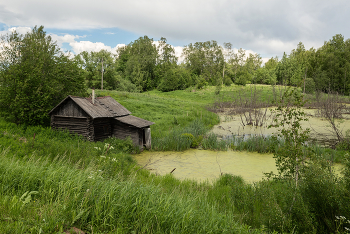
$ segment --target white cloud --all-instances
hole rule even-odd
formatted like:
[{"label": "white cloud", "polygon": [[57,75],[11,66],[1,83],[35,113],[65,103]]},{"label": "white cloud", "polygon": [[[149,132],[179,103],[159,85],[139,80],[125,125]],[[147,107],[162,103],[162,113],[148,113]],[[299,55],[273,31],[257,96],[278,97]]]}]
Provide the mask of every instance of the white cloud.
[{"label": "white cloud", "polygon": [[82,36],[66,34],[62,36],[54,34],[50,34],[51,38],[55,41],[56,41],[58,46],[61,47],[63,46],[63,43],[72,43],[76,42],[76,39],[83,38],[86,36]]},{"label": "white cloud", "polygon": [[183,58],[182,54],[184,47],[179,46],[175,46],[174,48],[175,52],[175,55],[178,59],[178,63],[182,63],[184,60],[184,56]]},{"label": "white cloud", "polygon": [[72,51],[74,54],[78,54],[84,51],[91,52],[91,51],[96,52],[100,51],[101,50],[106,50],[110,52],[115,53],[117,49],[117,48],[125,46],[125,44],[118,44],[117,46],[113,47],[106,45],[105,44],[101,42],[81,41],[76,41],[87,36],[82,36],[66,34],[62,36],[54,34],[50,34],[50,35],[54,41],[57,41],[57,45],[64,50],[64,44],[62,43],[67,43],[72,47]]},{"label": "white cloud", "polygon": [[9,34],[16,31],[17,33],[22,34],[26,34],[26,33],[31,31],[32,29],[29,27],[12,27],[5,30],[1,31],[0,30],[0,35]]},{"label": "white cloud", "polygon": [[120,44],[113,48],[104,44],[105,43],[99,42],[83,41],[75,42],[77,41],[69,43],[69,44],[72,48],[74,53],[78,54],[84,51],[91,52],[97,52],[101,50],[106,50],[110,52],[115,53],[118,47],[125,46],[122,44]]}]

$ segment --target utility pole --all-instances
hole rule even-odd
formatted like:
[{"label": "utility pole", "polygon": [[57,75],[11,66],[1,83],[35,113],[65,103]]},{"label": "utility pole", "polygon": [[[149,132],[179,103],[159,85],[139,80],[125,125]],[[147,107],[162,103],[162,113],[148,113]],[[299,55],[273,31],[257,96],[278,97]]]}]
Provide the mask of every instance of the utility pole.
[{"label": "utility pole", "polygon": [[101,90],[103,90],[103,57],[102,59],[102,66],[101,71],[102,75],[101,80]]}]

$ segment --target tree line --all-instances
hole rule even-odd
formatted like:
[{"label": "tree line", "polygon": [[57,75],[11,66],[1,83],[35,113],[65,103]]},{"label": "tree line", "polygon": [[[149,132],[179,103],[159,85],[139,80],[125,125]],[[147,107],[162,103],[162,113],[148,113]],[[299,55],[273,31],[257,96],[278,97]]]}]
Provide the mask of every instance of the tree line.
[{"label": "tree line", "polygon": [[163,91],[181,90],[193,86],[200,88],[206,85],[229,85],[233,83],[238,85],[257,84],[301,86],[305,92],[311,93],[315,91],[340,93],[349,96],[350,88],[350,39],[345,40],[342,35],[338,34],[317,49],[311,48],[307,51],[301,41],[289,54],[284,53],[281,59],[277,57],[270,58],[262,67],[262,57],[258,54],[252,54],[241,48],[237,51],[232,50],[232,43],[226,43],[222,46],[215,41],[190,43],[184,47],[182,55],[183,61],[179,63],[179,59],[175,54],[174,47],[168,44],[165,38],[160,39],[157,46],[153,39],[144,36],[117,50],[115,54],[103,50],[99,52],[83,52],[75,56],[76,60],[84,70],[88,87],[100,87],[102,72],[101,65],[103,59],[105,66],[103,70],[105,79],[105,89],[132,91],[145,91],[155,89]]},{"label": "tree line", "polygon": [[306,50],[301,41],[288,56],[285,52],[280,60],[276,57],[269,59],[262,67],[262,57],[258,54],[252,54],[243,49],[233,50],[231,42],[220,45],[215,41],[197,42],[184,46],[181,60],[176,56],[174,47],[167,43],[166,38],[162,38],[157,42],[146,36],[141,37],[125,46],[117,49],[114,53],[104,50],[96,52],[89,52],[85,51],[72,57],[67,56],[44,30],[42,25],[23,35],[16,32],[2,36],[0,42],[0,113],[15,123],[40,124],[48,124],[47,113],[67,95],[85,95],[87,88],[96,88],[134,92],[140,92],[156,89],[163,91],[181,90],[190,87],[202,88],[207,85],[228,86],[233,83],[238,85],[257,84],[300,86],[307,92],[311,93],[315,91],[334,92],[349,95],[350,89],[349,75],[350,69],[350,39],[345,40],[343,36],[338,34],[319,48]]},{"label": "tree line", "polygon": [[182,53],[183,61],[179,64],[179,58],[175,56],[175,51],[174,47],[168,44],[166,38],[162,38],[157,42],[147,36],[143,36],[123,47],[117,49],[116,53],[109,52],[105,50],[97,52],[83,52],[76,55],[74,59],[85,72],[86,83],[88,87],[101,87],[101,77],[104,76],[103,86],[107,89],[139,92],[156,89],[163,91],[169,91],[185,89],[189,87],[194,87],[201,88],[207,85],[229,85],[233,83],[244,85],[248,83],[252,83],[256,71],[261,67],[262,61],[261,57],[257,54],[246,54],[245,50],[241,49],[234,53],[230,43],[225,43],[224,47],[220,46],[216,41],[212,41],[191,43],[185,46]]}]

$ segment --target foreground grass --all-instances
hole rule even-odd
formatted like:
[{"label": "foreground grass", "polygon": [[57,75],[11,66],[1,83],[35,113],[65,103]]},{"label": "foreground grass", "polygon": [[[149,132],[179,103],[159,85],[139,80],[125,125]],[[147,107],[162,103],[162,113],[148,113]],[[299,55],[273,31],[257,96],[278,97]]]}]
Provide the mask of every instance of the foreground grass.
[{"label": "foreground grass", "polygon": [[[177,192],[177,188],[173,187],[174,183],[181,183],[175,179],[171,186],[167,188],[152,182],[154,178],[146,171],[138,168],[129,155],[134,149],[130,148],[129,141],[108,141],[114,147],[107,152],[103,151],[105,142],[88,142],[64,132],[55,132],[45,128],[17,126],[6,122],[0,118],[0,207],[2,211],[0,217],[0,233],[58,233],[73,227],[92,233],[128,233],[132,232],[163,233],[248,233],[251,228],[234,220],[233,213],[221,212],[217,205],[208,201],[207,196],[196,190],[188,189],[186,194]],[[164,182],[172,180],[158,178]]]},{"label": "foreground grass", "polygon": [[179,196],[162,192],[160,187],[139,183],[133,179],[122,180],[118,177],[111,179],[104,178],[94,165],[90,165],[83,169],[78,170],[79,164],[69,165],[66,159],[58,159],[52,162],[44,158],[29,157],[20,163],[16,158],[6,158],[6,151],[2,151],[0,169],[2,173],[0,192],[2,203],[2,228],[7,232],[13,229],[17,233],[18,227],[28,229],[24,231],[49,233],[65,230],[77,225],[82,230],[92,231],[96,233],[129,233],[133,231],[137,232],[158,233],[230,233],[248,231],[247,227],[241,226],[233,221],[233,215],[221,213],[206,200],[196,194],[190,194]]},{"label": "foreground grass", "polygon": [[193,181],[179,181],[170,175],[158,176],[140,168],[134,163],[130,155],[134,150],[128,141],[108,140],[113,147],[107,153],[104,149],[106,142],[88,142],[64,132],[56,132],[46,128],[18,126],[5,122],[0,118],[0,215],[0,233],[58,233],[76,227],[88,233],[230,233],[259,233],[272,232],[287,233],[291,232],[304,233],[314,233],[345,232],[345,227],[350,228],[346,222],[339,223],[335,217],[350,217],[350,184],[346,177],[340,179],[328,170],[327,163],[322,167],[311,167],[303,173],[305,177],[296,189],[294,181],[282,180],[267,180],[252,184],[247,184],[238,176],[224,175],[212,185],[204,183],[200,184]]}]

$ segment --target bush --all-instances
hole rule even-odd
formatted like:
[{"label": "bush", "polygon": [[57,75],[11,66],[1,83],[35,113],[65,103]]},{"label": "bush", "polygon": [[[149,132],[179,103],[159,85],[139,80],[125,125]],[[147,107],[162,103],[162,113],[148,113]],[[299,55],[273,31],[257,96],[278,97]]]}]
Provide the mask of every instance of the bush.
[{"label": "bush", "polygon": [[350,217],[350,211],[349,192],[345,190],[344,184],[342,182],[337,176],[332,173],[330,165],[326,162],[323,162],[324,167],[320,164],[313,164],[304,170],[304,176],[303,181],[300,186],[301,195],[308,206],[315,219],[317,226],[317,233],[337,233],[338,231],[337,216],[341,216]]},{"label": "bush", "polygon": [[202,89],[204,87],[208,85],[208,82],[201,76],[199,76],[197,82],[197,87],[198,89]]},{"label": "bush", "polygon": [[135,92],[137,93],[140,92],[140,91],[137,86],[127,79],[124,79],[120,77],[120,74],[119,76],[118,83],[116,89],[118,91]]},{"label": "bush", "polygon": [[311,78],[306,78],[305,81],[305,93],[312,94],[315,92],[316,88],[316,86],[314,80]]},{"label": "bush", "polygon": [[225,86],[231,86],[233,83],[230,77],[226,76],[225,77],[223,83]]}]

